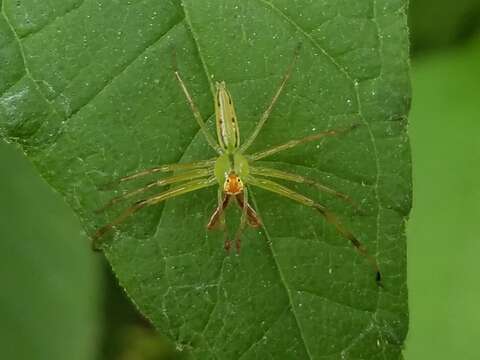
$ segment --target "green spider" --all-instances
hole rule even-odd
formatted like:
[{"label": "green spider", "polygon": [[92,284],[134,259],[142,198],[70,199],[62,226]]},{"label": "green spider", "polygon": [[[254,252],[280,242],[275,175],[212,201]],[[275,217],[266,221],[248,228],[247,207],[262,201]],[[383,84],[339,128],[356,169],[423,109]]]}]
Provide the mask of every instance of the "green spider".
[{"label": "green spider", "polygon": [[381,285],[381,276],[376,259],[369,254],[365,246],[347,229],[343,226],[334,213],[321,204],[268,178],[277,179],[314,186],[319,190],[351,203],[350,197],[313,180],[296,174],[255,165],[256,161],[288,149],[329,136],[334,136],[352,130],[357,124],[345,129],[328,130],[284,143],[253,154],[245,154],[263,127],[291,74],[298,56],[297,51],[269,105],[264,112],[255,128],[244,144],[240,144],[239,128],[232,98],[226,87],[225,82],[217,82],[214,102],[218,143],[211,135],[178,70],[174,70],[175,76],[184,94],[196,120],[207,142],[218,154],[217,158],[190,163],[167,164],[141,171],[118,179],[120,183],[158,172],[175,172],[174,175],[152,182],[143,187],[114,198],[104,206],[100,211],[120,201],[131,197],[153,188],[173,184],[182,183],[153,196],[136,202],[111,222],[98,229],[93,236],[93,247],[99,248],[101,238],[109,231],[142,208],[158,204],[168,199],[218,184],[218,205],[211,217],[207,229],[221,228],[225,235],[224,247],[228,252],[232,246],[226,231],[225,210],[232,201],[236,202],[242,212],[240,223],[235,236],[235,247],[239,253],[241,245],[241,235],[248,226],[255,228],[262,226],[262,221],[248,202],[248,185],[258,187],[293,200],[316,210],[345,238],[350,241],[359,253],[367,258],[373,267],[377,284]]}]

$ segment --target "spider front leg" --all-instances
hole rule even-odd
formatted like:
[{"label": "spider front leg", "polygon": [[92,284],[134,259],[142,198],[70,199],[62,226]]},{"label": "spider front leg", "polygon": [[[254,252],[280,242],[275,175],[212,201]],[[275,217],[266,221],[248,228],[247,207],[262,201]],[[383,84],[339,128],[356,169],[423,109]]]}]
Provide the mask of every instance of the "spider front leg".
[{"label": "spider front leg", "polygon": [[330,211],[324,206],[305,196],[275,182],[270,180],[249,176],[247,179],[248,183],[268,191],[270,191],[291,199],[304,205],[316,209],[324,217],[327,222],[335,226],[336,230],[355,247],[357,251],[369,261],[375,273],[375,278],[378,286],[382,286],[381,279],[381,275],[376,258],[369,254],[366,247],[346,228],[341,223],[335,214]]},{"label": "spider front leg", "polygon": [[294,67],[299,55],[300,48],[300,44],[295,48],[294,56],[286,71],[278,88],[266,110],[265,110],[255,128],[251,134],[242,146],[241,146],[240,150],[243,154],[254,141],[260,132],[269,117],[272,110],[290,77],[293,71]]},{"label": "spider front leg", "polygon": [[178,70],[175,70],[175,75],[191,109],[195,119],[208,143],[219,155],[222,151],[220,147],[208,130],[204,121],[186,86],[182,79]]},{"label": "spider front leg", "polygon": [[101,243],[100,239],[108,232],[118,225],[125,221],[129,217],[143,208],[146,207],[158,204],[168,199],[178,196],[204,188],[214,185],[216,182],[216,177],[211,177],[207,179],[194,180],[177,186],[146,199],[138,201],[123,211],[119,216],[109,223],[98,229],[92,237],[92,247],[96,250],[98,250]]}]

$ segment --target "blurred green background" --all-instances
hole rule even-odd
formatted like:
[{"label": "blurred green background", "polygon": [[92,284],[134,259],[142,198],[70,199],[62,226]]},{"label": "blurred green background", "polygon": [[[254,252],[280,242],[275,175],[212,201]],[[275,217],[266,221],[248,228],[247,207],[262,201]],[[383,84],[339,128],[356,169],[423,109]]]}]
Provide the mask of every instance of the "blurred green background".
[{"label": "blurred green background", "polygon": [[[414,206],[408,228],[408,261],[410,316],[410,330],[404,355],[407,360],[428,359],[480,359],[480,351],[476,342],[480,335],[480,288],[478,258],[480,248],[480,0],[412,0],[410,6],[413,100],[410,122],[414,178]],[[63,202],[37,175],[35,171],[16,147],[0,142],[0,359],[90,360],[95,359],[146,360],[175,358],[174,352],[136,311],[119,288],[101,256],[91,255],[87,239],[74,215]]]}]

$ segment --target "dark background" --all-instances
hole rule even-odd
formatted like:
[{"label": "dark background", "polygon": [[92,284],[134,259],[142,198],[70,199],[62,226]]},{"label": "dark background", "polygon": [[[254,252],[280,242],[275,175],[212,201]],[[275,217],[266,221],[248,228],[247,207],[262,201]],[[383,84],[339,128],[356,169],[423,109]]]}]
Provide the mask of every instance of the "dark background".
[{"label": "dark background", "polygon": [[[414,186],[414,205],[408,228],[408,270],[411,319],[405,354],[406,360],[429,359],[480,359],[480,350],[477,344],[480,337],[480,288],[478,259],[480,246],[480,0],[412,0],[410,6],[413,102],[410,120]],[[89,242],[74,215],[57,194],[44,183],[17,148],[0,142],[0,359],[72,359],[76,360],[105,359],[139,360],[176,358],[164,339],[155,333],[121,291],[101,255],[93,255],[87,246]]]}]

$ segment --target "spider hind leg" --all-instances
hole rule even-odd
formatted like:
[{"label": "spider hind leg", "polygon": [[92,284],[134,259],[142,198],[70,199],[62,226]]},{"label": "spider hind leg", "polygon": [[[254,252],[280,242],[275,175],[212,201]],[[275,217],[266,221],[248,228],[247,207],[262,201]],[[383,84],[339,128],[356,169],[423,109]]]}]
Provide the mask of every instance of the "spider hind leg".
[{"label": "spider hind leg", "polygon": [[379,287],[383,287],[381,280],[381,275],[377,260],[376,258],[369,253],[365,245],[359,241],[355,235],[342,224],[338,219],[336,215],[321,204],[307,197],[273,181],[263,178],[257,178],[249,175],[248,182],[252,185],[288,198],[306,206],[310,207],[316,210],[324,217],[326,221],[334,226],[339,234],[341,235],[352,244],[359,254],[366,258],[372,267],[375,273],[375,281]]}]

